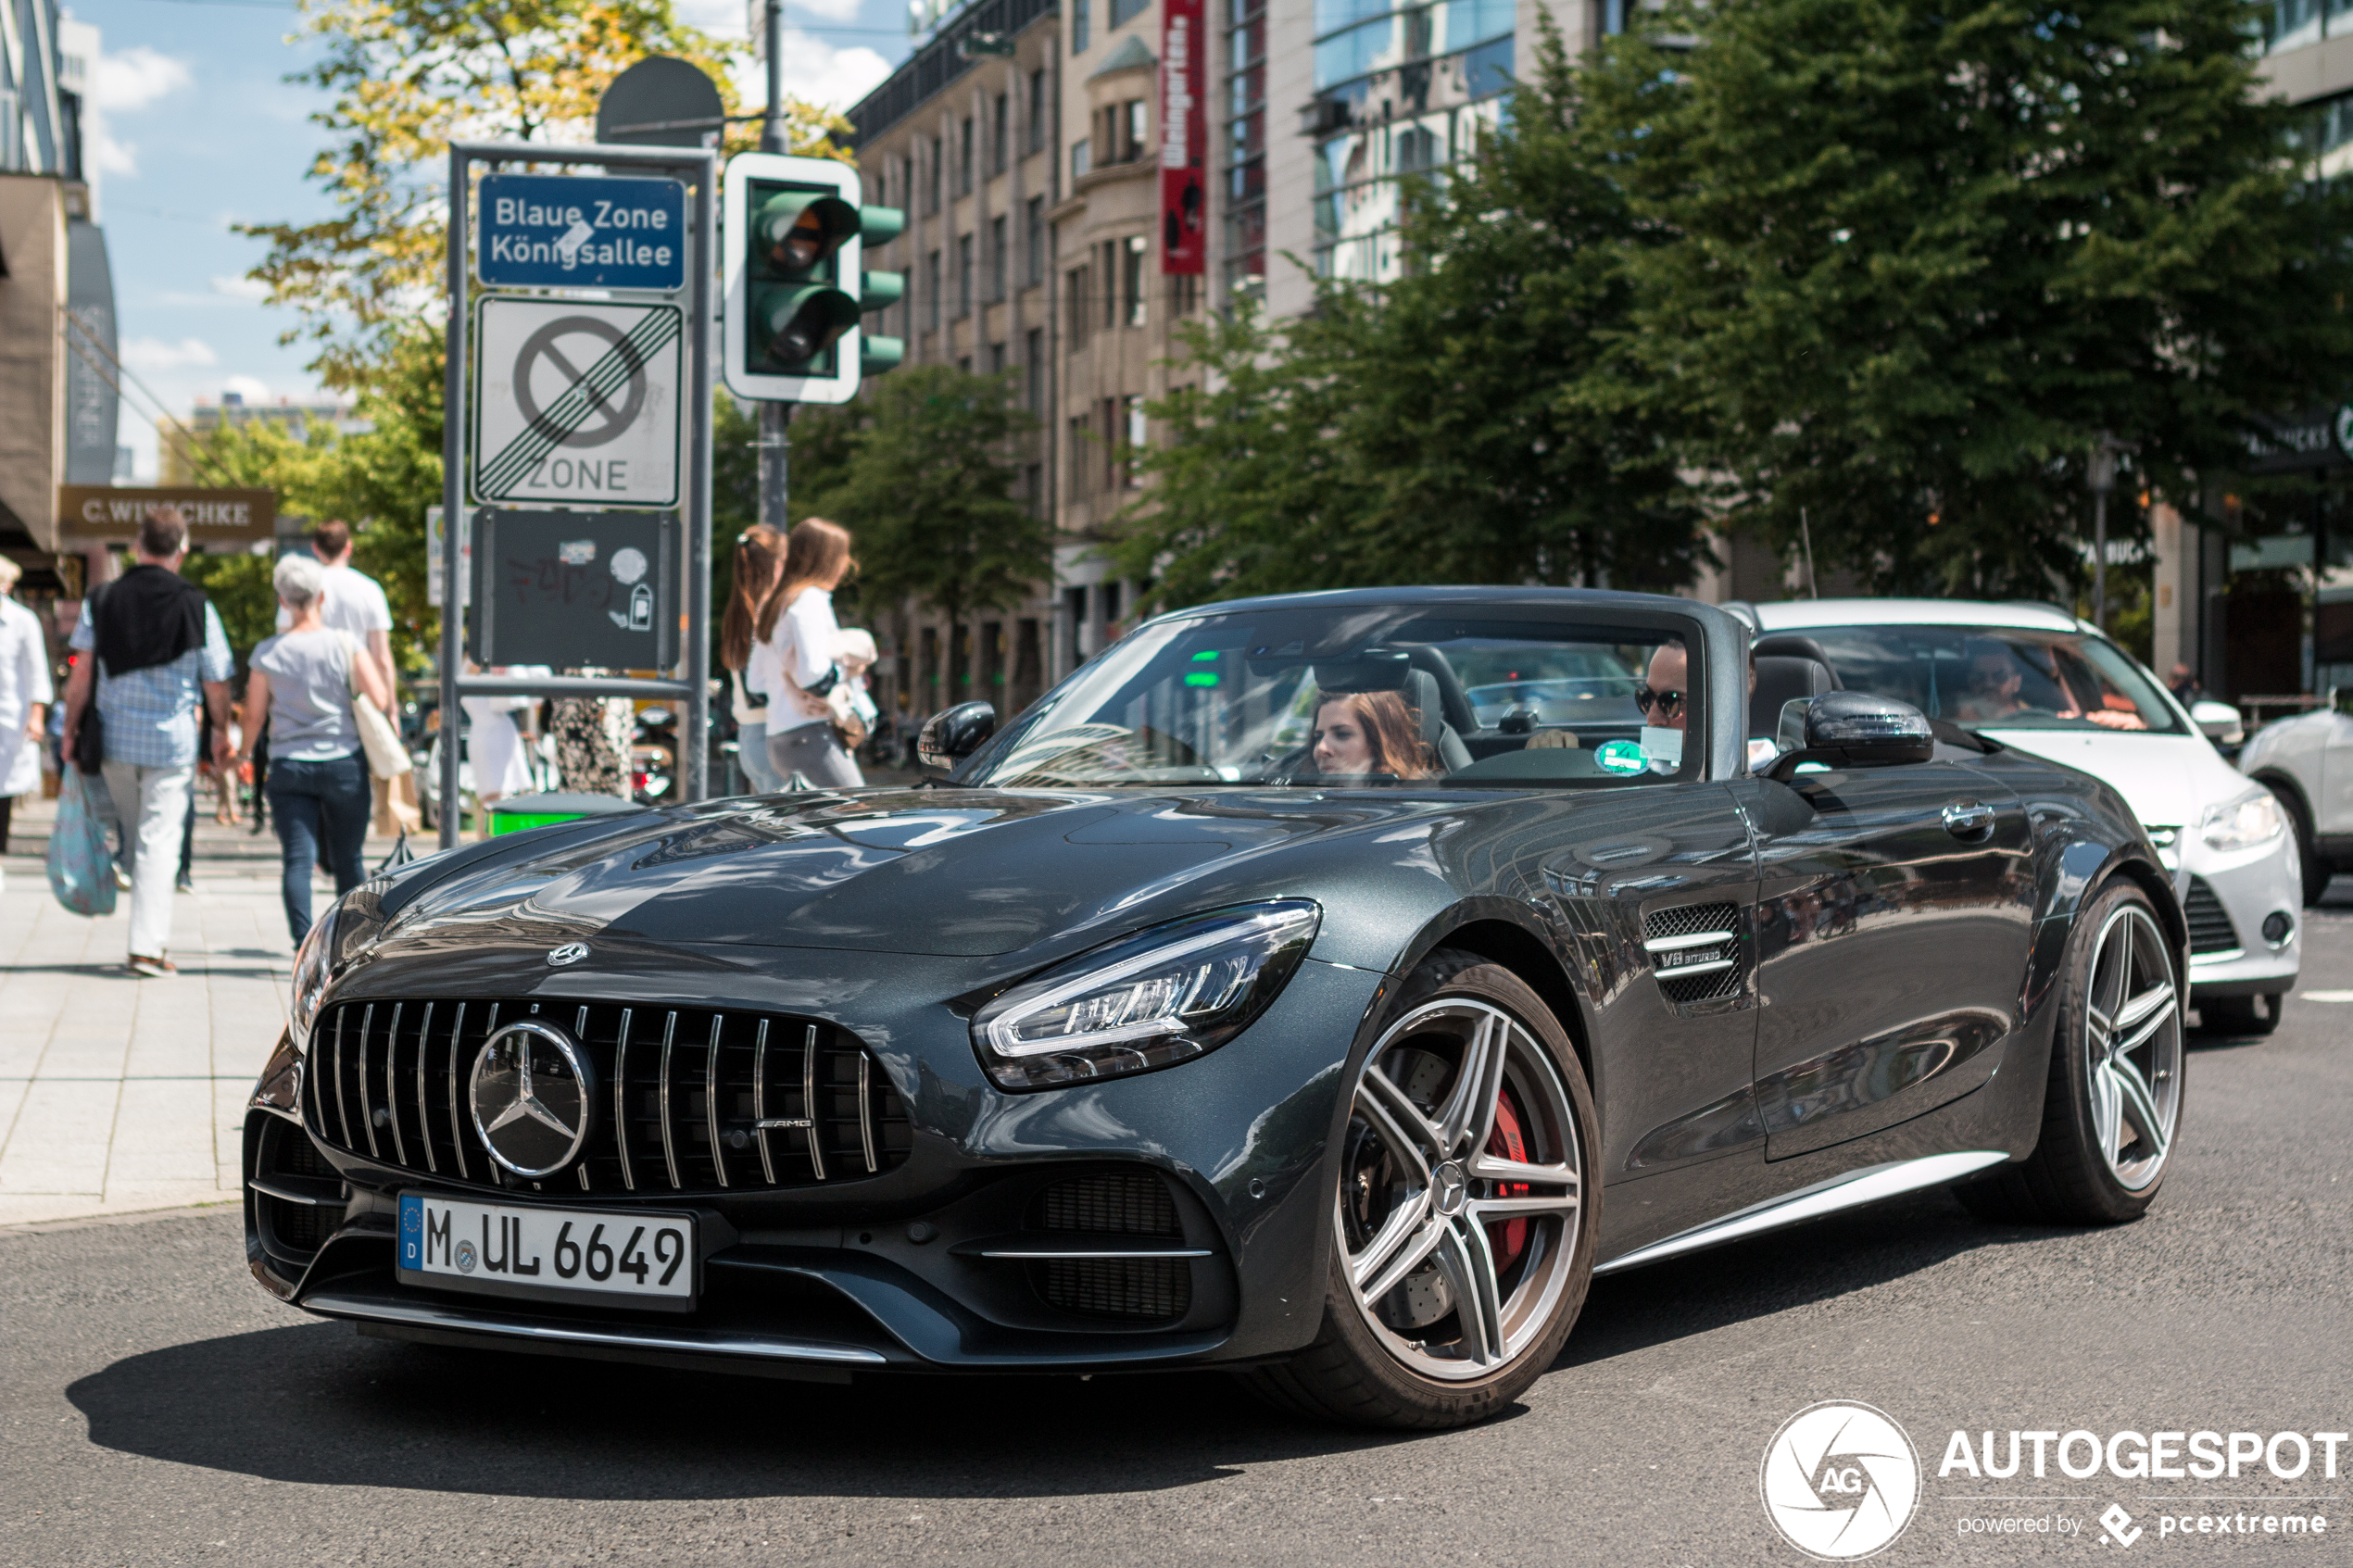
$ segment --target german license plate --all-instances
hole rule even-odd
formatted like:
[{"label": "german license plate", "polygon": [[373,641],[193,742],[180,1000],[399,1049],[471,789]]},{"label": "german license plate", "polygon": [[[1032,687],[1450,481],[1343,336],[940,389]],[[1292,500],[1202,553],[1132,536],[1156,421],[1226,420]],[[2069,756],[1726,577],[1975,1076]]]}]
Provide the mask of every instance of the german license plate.
[{"label": "german license plate", "polygon": [[539,1298],[594,1296],[638,1298],[643,1305],[678,1309],[693,1306],[698,1282],[697,1229],[692,1214],[601,1211],[487,1203],[409,1191],[400,1196],[396,1273],[404,1283]]}]

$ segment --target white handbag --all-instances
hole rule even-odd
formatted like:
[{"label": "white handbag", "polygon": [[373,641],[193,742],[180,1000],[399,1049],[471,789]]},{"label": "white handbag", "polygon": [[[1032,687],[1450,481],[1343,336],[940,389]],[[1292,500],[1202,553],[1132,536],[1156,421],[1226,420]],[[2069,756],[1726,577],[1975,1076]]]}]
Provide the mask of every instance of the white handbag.
[{"label": "white handbag", "polygon": [[347,652],[347,682],[356,724],[371,776],[388,780],[412,771],[413,763],[390,720],[365,693],[357,677],[358,660],[371,656],[348,633],[339,633]]}]

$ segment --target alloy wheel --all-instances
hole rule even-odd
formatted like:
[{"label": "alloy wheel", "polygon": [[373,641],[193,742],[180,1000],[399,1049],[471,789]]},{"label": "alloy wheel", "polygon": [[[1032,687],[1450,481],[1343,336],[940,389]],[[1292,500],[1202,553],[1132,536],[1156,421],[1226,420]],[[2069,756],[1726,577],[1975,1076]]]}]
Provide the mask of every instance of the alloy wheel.
[{"label": "alloy wheel", "polygon": [[2177,1125],[2182,1091],[2183,1041],[2182,1008],[2170,949],[2161,931],[2144,909],[2129,903],[2114,909],[2099,932],[2090,971],[2084,1035],[2094,1131],[2102,1156],[2117,1181],[2131,1192],[2152,1186],[2162,1172]]},{"label": "alloy wheel", "polygon": [[1370,1054],[1354,1087],[1338,1198],[1338,1226],[1351,1290],[1365,1323],[1389,1353],[1416,1373],[1447,1382],[1483,1377],[1509,1362],[1542,1334],[1570,1278],[1582,1215],[1582,1152],[1567,1089],[1547,1050],[1511,1015],[1484,1002],[1457,997],[1423,1004],[1390,1028]]}]

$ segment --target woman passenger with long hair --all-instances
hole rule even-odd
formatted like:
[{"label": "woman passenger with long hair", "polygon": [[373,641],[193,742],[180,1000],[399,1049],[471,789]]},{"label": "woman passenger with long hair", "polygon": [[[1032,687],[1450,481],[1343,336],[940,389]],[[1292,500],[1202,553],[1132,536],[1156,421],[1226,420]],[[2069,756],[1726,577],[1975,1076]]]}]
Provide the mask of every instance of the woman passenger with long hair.
[{"label": "woman passenger with long hair", "polygon": [[736,722],[740,763],[754,794],[774,794],[782,790],[786,780],[770,768],[766,745],[772,690],[777,684],[772,671],[774,652],[754,633],[761,611],[781,583],[787,551],[785,535],[763,524],[755,524],[739,534],[735,546],[731,590],[723,619],[720,660],[729,675],[733,714]]},{"label": "woman passenger with long hair", "polygon": [[756,637],[771,650],[774,662],[769,696],[767,744],[770,768],[787,783],[795,773],[819,788],[862,787],[863,776],[833,729],[829,694],[846,674],[838,655],[840,630],[832,607],[832,593],[855,569],[849,532],[830,521],[812,517],[796,525],[788,533],[781,582],[760,610],[754,627]]},{"label": "woman passenger with long hair", "polygon": [[1318,693],[1311,753],[1316,773],[1338,776],[1383,776],[1407,780],[1431,777],[1436,771],[1430,747],[1422,740],[1418,717],[1395,691]]}]

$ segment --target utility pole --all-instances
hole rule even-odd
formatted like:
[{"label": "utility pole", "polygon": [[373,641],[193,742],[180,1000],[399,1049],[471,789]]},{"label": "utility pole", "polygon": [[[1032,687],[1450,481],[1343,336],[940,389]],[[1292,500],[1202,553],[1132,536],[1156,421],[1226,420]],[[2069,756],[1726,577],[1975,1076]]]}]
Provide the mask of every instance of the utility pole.
[{"label": "utility pole", "polygon": [[[788,431],[793,405],[783,402],[763,402],[760,405],[759,433],[760,518],[763,524],[782,533],[787,531]],[[764,0],[763,25],[766,107],[761,146],[764,153],[789,154],[783,110],[783,0]],[[740,323],[729,321],[730,331],[741,331]]]},{"label": "utility pole", "polygon": [[2102,431],[2088,464],[2088,481],[2095,496],[2094,622],[2102,632],[2106,629],[2107,504],[2117,476],[2119,448],[2109,433]]}]

